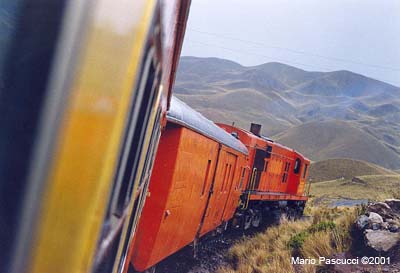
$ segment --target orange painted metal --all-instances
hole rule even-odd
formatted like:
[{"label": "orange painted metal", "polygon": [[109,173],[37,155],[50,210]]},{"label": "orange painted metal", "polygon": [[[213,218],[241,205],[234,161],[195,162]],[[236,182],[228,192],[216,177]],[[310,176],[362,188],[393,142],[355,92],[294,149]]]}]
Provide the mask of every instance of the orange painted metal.
[{"label": "orange painted metal", "polygon": [[144,207],[133,247],[135,250],[132,257],[133,264],[136,270],[144,270],[160,261],[193,241],[196,236],[201,218],[206,205],[208,195],[215,169],[218,150],[218,143],[184,127],[168,124],[166,130],[162,136],[149,189],[150,193]]},{"label": "orange painted metal", "polygon": [[244,182],[246,171],[247,173],[249,169],[248,164],[248,157],[239,156],[237,160],[238,160],[238,166],[240,166],[236,168],[234,179],[232,185],[230,189],[229,195],[223,211],[222,219],[223,223],[229,221],[234,215],[238,207],[240,198],[245,188],[245,180]]},{"label": "orange painted metal", "polygon": [[[304,175],[305,165],[309,166],[310,161],[293,149],[289,148],[262,137],[257,136],[246,130],[225,124],[216,124],[229,133],[238,135],[239,140],[249,149],[249,162],[250,170],[246,175],[246,188],[250,193],[250,200],[305,200],[308,198],[304,196],[304,191],[308,170]],[[297,159],[300,159],[300,170],[297,175],[294,171],[294,167]],[[265,157],[268,145],[271,150],[270,157]],[[262,155],[263,164],[258,163],[257,156]],[[252,180],[252,172],[255,176],[253,178],[254,184],[249,184]]]},{"label": "orange painted metal", "polygon": [[[231,203],[228,199],[230,197],[234,197],[230,193],[234,183],[237,182],[238,178],[236,174],[240,170],[239,163],[239,153],[225,147],[222,147],[220,151],[219,159],[214,181],[213,189],[205,215],[199,234],[202,236],[218,227],[223,221],[223,213],[227,205]],[[233,181],[235,177],[237,181]],[[235,201],[238,202],[239,198]]]},{"label": "orange painted metal", "polygon": [[300,173],[300,179],[298,183],[297,190],[296,187],[294,189],[296,190],[296,194],[299,195],[304,195],[309,194],[305,192],[305,189],[306,183],[310,168],[310,160],[299,154],[299,157],[303,158],[303,162],[302,167]]},{"label": "orange painted metal", "polygon": [[[168,122],[166,129],[161,138],[156,158],[149,188],[149,192],[133,242],[128,257],[135,270],[142,271],[147,269],[204,235],[232,219],[238,207],[241,195],[245,192],[250,192],[249,200],[274,201],[286,200],[303,201],[308,200],[304,193],[304,184],[307,172],[303,178],[304,166],[310,162],[300,154],[293,150],[264,138],[255,135],[245,130],[227,125],[217,124],[229,133],[236,133],[240,141],[245,145],[249,152],[248,156],[179,123]],[[298,174],[292,176],[296,159],[301,159],[302,169]],[[256,184],[251,183],[254,172],[261,176]],[[270,148],[270,156],[265,155]],[[261,169],[260,161],[264,163]]]}]

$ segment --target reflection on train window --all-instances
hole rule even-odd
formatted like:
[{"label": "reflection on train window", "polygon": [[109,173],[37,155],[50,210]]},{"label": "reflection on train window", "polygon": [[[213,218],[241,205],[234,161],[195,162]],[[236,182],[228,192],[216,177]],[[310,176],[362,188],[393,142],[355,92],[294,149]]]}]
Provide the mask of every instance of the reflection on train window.
[{"label": "reflection on train window", "polygon": [[287,162],[285,164],[284,174],[283,172],[282,181],[280,182],[284,183],[287,182],[288,174],[288,172],[290,168],[290,164],[291,163]]},{"label": "reflection on train window", "polygon": [[208,178],[211,165],[211,160],[208,160],[207,166],[205,174],[205,176],[202,189],[201,194],[201,196],[203,196],[205,192],[206,187]]},{"label": "reflection on train window", "polygon": [[231,163],[229,166],[229,172],[228,172],[229,174],[227,179],[227,183],[225,185],[225,190],[227,190],[230,184],[231,179],[232,181],[231,177],[233,176],[232,165]]},{"label": "reflection on train window", "polygon": [[245,176],[246,168],[242,167],[242,172],[240,173],[242,173],[239,186],[239,189],[242,189],[243,184]]},{"label": "reflection on train window", "polygon": [[20,1],[16,0],[2,0],[0,7],[0,66],[2,66],[7,54],[8,49],[10,42],[14,39],[16,32],[16,25],[17,15],[20,9]]},{"label": "reflection on train window", "polygon": [[301,161],[298,157],[295,162],[294,171],[295,174],[299,174],[301,165]]},{"label": "reflection on train window", "polygon": [[225,182],[227,180],[228,168],[229,164],[227,162],[225,166],[224,174],[220,189],[220,192],[222,192],[224,188]]}]

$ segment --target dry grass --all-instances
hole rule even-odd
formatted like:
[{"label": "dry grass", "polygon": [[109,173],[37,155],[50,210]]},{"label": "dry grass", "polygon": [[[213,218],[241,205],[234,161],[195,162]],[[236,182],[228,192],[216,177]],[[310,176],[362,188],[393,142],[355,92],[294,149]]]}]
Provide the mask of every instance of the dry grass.
[{"label": "dry grass", "polygon": [[316,183],[311,185],[311,194],[317,198],[328,199],[334,199],[338,198],[349,199],[358,199],[381,200],[389,198],[395,198],[400,196],[400,175],[369,175],[365,176],[358,176],[360,182],[354,182],[350,180],[335,180]]},{"label": "dry grass", "polygon": [[354,176],[377,175],[396,175],[397,173],[391,170],[386,169],[380,166],[367,162],[359,160],[341,158],[339,159],[329,159],[316,162],[311,164],[309,177],[314,183],[333,180],[343,178],[347,180],[351,180]]},{"label": "dry grass", "polygon": [[[308,219],[294,222],[285,220],[279,226],[269,227],[264,233],[260,233],[249,239],[244,239],[233,246],[228,252],[227,256],[230,266],[224,267],[219,269],[218,273],[288,273],[295,272],[291,262],[291,256],[297,256],[308,258],[323,256],[329,257],[336,253],[344,251],[350,247],[351,239],[349,232],[351,226],[359,212],[358,209],[348,209],[308,208],[307,212],[314,216]],[[301,268],[302,272],[307,273],[315,273],[317,268],[313,265],[308,265]],[[299,242],[298,247],[293,247],[293,241]]]}]

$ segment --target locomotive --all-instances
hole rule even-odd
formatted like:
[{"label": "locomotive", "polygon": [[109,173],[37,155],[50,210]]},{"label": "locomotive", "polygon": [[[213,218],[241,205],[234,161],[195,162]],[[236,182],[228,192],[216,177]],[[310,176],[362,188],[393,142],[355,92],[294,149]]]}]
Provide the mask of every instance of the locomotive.
[{"label": "locomotive", "polygon": [[260,134],[261,126],[253,123],[250,132],[227,124],[215,124],[173,96],[167,119],[167,126],[161,137],[147,196],[138,227],[129,251],[126,272],[155,272],[155,265],[159,262],[177,251],[190,244],[195,248],[201,238],[217,229],[258,227],[264,217],[275,217],[285,215],[289,218],[294,218],[302,214],[307,197],[305,191],[308,172],[309,160],[294,150],[274,142]]}]

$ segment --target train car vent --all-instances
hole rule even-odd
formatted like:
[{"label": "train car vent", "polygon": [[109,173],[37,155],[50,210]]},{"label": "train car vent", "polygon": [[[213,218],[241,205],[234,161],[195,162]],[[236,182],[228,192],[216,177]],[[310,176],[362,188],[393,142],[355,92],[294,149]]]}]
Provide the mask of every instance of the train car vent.
[{"label": "train car vent", "polygon": [[250,132],[254,134],[255,135],[260,137],[261,135],[261,124],[251,123]]}]

